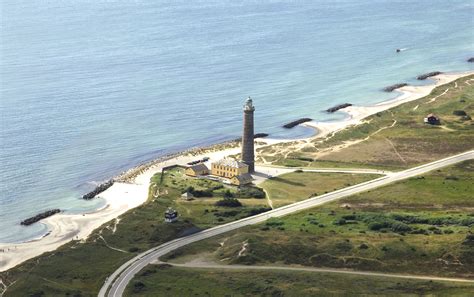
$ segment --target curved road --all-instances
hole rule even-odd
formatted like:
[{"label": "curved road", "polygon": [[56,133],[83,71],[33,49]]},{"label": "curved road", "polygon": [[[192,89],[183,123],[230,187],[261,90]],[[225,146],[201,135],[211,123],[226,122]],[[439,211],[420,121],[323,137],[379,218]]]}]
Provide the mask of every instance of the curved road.
[{"label": "curved road", "polygon": [[398,172],[369,181],[309,199],[278,208],[264,213],[204,230],[200,232],[165,243],[140,254],[127,262],[117,269],[105,282],[98,295],[100,297],[117,297],[122,295],[127,285],[137,273],[150,263],[156,260],[160,257],[170,252],[186,245],[249,225],[260,223],[272,217],[279,217],[310,208],[339,199],[386,185],[434,170],[460,162],[474,158],[474,150],[406,170]]}]

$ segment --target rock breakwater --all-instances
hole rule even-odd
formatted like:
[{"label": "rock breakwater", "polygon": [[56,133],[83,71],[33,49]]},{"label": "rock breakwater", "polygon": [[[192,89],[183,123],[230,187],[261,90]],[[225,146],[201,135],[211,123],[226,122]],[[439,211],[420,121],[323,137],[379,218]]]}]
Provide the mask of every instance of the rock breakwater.
[{"label": "rock breakwater", "polygon": [[383,91],[388,92],[390,92],[395,91],[393,90],[409,85],[406,83],[400,83],[396,84],[383,88]]},{"label": "rock breakwater", "polygon": [[51,216],[55,214],[60,212],[60,209],[53,209],[41,213],[34,216],[21,221],[21,225],[27,226],[37,222],[43,219]]},{"label": "rock breakwater", "polygon": [[305,122],[312,121],[312,119],[310,118],[302,118],[288,123],[284,125],[283,124],[283,128],[289,129],[294,127]]},{"label": "rock breakwater", "polygon": [[433,71],[435,72],[431,72],[424,74],[420,75],[416,78],[419,80],[424,80],[430,77],[435,76],[443,73],[439,71]]},{"label": "rock breakwater", "polygon": [[114,182],[114,180],[113,179],[103,183],[99,184],[95,189],[88,193],[83,195],[82,198],[83,199],[88,200],[92,199],[97,195],[103,192],[112,186]]},{"label": "rock breakwater", "polygon": [[343,103],[345,104],[340,104],[330,108],[326,110],[326,112],[331,113],[333,113],[339,110],[347,107],[352,106],[352,104],[350,103]]}]

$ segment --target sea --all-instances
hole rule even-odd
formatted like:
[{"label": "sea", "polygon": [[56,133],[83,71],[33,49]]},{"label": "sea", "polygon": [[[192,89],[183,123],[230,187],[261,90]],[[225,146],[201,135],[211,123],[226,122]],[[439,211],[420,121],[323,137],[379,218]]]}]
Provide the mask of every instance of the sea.
[{"label": "sea", "polygon": [[415,79],[417,75],[432,71],[452,72],[474,70],[474,65],[465,61],[474,55],[474,2],[462,0],[383,1],[379,0],[261,0],[175,1],[149,0],[1,0],[0,9],[0,243],[20,242],[42,237],[48,228],[40,223],[25,227],[20,225],[21,220],[51,208],[58,208],[67,213],[89,212],[104,206],[103,199],[84,201],[79,197],[99,183],[133,166],[170,153],[238,138],[241,134],[242,106],[248,95],[254,99],[256,132],[270,133],[273,138],[309,137],[314,131],[299,127],[289,130],[280,128],[285,123],[305,116],[320,121],[342,120],[344,113],[327,114],[324,110],[340,103],[367,105],[394,98],[398,94],[382,92],[381,88],[395,83],[426,84]]}]

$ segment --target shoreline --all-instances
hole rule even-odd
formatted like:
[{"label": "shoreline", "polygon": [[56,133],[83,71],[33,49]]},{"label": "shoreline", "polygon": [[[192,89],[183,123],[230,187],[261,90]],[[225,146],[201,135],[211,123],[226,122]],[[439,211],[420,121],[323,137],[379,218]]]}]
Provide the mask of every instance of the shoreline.
[{"label": "shoreline", "polygon": [[462,77],[474,74],[474,71],[466,71],[464,72],[460,72],[444,73],[428,78],[432,82],[431,84],[414,86],[415,85],[410,85],[402,87],[396,90],[399,95],[391,99],[370,105],[364,106],[358,106],[354,105],[338,110],[348,115],[345,119],[337,121],[319,122],[317,121],[307,122],[302,125],[318,130],[318,134],[313,138],[323,138],[353,125],[357,125],[363,122],[363,119],[379,112],[390,109],[399,105],[416,100],[429,95],[434,88],[451,82]]},{"label": "shoreline", "polygon": [[[115,183],[109,188],[97,195],[105,200],[105,206],[92,212],[80,214],[66,214],[60,213],[42,220],[38,222],[48,226],[48,231],[43,237],[20,243],[0,243],[0,249],[5,251],[1,252],[0,263],[0,272],[14,267],[29,259],[40,255],[46,252],[53,251],[62,245],[73,240],[84,240],[96,229],[102,225],[118,217],[127,211],[139,206],[147,201],[150,178],[164,167],[175,164],[183,164],[205,157],[209,157],[210,161],[222,158],[226,156],[238,154],[240,150],[239,141],[231,140],[202,148],[197,147],[175,153],[169,154],[131,168],[114,177]],[[362,123],[364,118],[407,102],[419,99],[430,94],[434,88],[465,76],[474,74],[474,71],[444,73],[428,78],[435,83],[418,86],[406,86],[396,90],[400,95],[388,100],[368,106],[351,106],[338,110],[348,115],[346,119],[329,122],[321,122],[313,121],[300,124],[306,127],[316,129],[317,134],[307,138],[293,139],[280,139],[264,138],[256,140],[256,149],[268,145],[291,142],[298,140],[323,138],[350,126]]]}]

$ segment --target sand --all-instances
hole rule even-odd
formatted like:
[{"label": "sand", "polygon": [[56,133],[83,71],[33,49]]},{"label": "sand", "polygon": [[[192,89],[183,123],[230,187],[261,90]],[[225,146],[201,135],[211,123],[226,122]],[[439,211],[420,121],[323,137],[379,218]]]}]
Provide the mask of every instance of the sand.
[{"label": "sand", "polygon": [[[160,161],[154,161],[131,170],[136,173],[125,182],[117,182],[111,187],[99,195],[106,200],[106,206],[102,209],[92,213],[74,215],[58,214],[40,221],[48,226],[49,234],[41,239],[15,244],[0,244],[0,267],[0,271],[5,271],[29,259],[40,255],[45,252],[55,250],[60,246],[72,240],[82,240],[88,237],[95,229],[119,216],[127,211],[144,203],[147,199],[150,178],[164,167],[175,164],[184,165],[188,162],[207,157],[211,158],[207,165],[210,166],[210,162],[230,155],[234,155],[240,152],[240,148],[236,146],[213,150],[200,150],[194,153],[188,152]],[[346,120],[333,122],[307,122],[302,125],[314,128],[320,132],[314,138],[322,138],[352,125],[360,124],[365,117],[401,104],[421,98],[429,94],[436,86],[450,82],[463,76],[474,74],[474,71],[461,73],[442,74],[432,78],[435,84],[423,86],[408,86],[398,89],[401,95],[392,100],[369,106],[352,106],[340,110],[350,115]],[[257,166],[262,173],[256,176],[256,182],[260,183],[269,176],[281,174],[288,171],[281,169],[273,169]],[[295,140],[259,139],[257,147],[284,142],[290,142]]]},{"label": "sand", "polygon": [[344,108],[338,111],[348,114],[348,118],[342,121],[322,122],[313,121],[304,123],[303,125],[317,129],[319,132],[316,138],[323,138],[328,136],[328,135],[341,130],[349,126],[360,124],[364,118],[377,113],[394,107],[404,103],[419,99],[430,94],[433,89],[438,86],[449,83],[464,76],[474,74],[474,71],[467,71],[469,72],[440,74],[429,79],[435,83],[422,86],[406,86],[396,90],[400,95],[393,99],[369,106],[352,106]]}]

